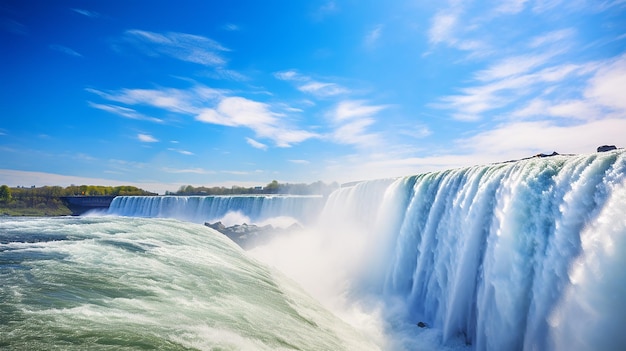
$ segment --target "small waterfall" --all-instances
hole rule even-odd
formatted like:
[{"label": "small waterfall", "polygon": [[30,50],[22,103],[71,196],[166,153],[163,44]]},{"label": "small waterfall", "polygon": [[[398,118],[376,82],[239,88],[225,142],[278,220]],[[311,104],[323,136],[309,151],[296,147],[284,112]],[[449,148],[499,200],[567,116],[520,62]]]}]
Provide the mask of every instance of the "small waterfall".
[{"label": "small waterfall", "polygon": [[174,218],[197,223],[218,221],[230,213],[237,213],[253,222],[260,222],[277,217],[288,217],[305,224],[316,220],[325,199],[321,196],[281,196],[277,195],[257,196],[124,196],[116,197],[111,204],[108,213],[113,215],[139,217],[160,218]]}]

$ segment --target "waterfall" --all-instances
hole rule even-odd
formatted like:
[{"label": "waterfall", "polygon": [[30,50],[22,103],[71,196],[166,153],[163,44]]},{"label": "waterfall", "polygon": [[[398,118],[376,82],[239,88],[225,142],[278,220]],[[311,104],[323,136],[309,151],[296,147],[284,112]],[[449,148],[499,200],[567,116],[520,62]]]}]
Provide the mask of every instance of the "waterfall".
[{"label": "waterfall", "polygon": [[626,336],[621,329],[626,323],[626,207],[626,152],[615,152],[580,156],[560,156],[444,171],[391,180],[361,183],[352,188],[339,190],[331,195],[322,213],[322,222],[337,224],[335,236],[355,232],[360,240],[370,243],[357,259],[365,267],[351,285],[353,289],[375,294],[385,301],[401,302],[405,323],[422,321],[441,332],[442,343],[460,339],[475,350],[620,349],[626,345]]},{"label": "waterfall", "polygon": [[231,211],[238,211],[256,221],[278,216],[291,216],[308,225],[305,233],[281,238],[250,253],[259,259],[280,269],[318,298],[339,296],[346,301],[376,301],[382,303],[390,328],[405,331],[411,325],[411,338],[418,338],[416,322],[424,322],[442,346],[451,344],[474,350],[620,350],[626,348],[626,270],[626,151],[617,151],[575,156],[557,156],[449,170],[399,178],[360,182],[337,190],[328,197],[236,196],[216,197],[121,197],[114,200],[109,212],[126,216],[173,217],[197,222],[219,218]]},{"label": "waterfall", "polygon": [[289,217],[301,223],[309,223],[316,219],[325,199],[321,196],[253,195],[238,195],[234,196],[117,196],[110,205],[108,213],[121,216],[160,218],[174,218],[192,222],[201,223],[205,221],[211,222],[220,220],[230,213],[237,213],[246,220],[254,222],[260,222],[277,217]]}]

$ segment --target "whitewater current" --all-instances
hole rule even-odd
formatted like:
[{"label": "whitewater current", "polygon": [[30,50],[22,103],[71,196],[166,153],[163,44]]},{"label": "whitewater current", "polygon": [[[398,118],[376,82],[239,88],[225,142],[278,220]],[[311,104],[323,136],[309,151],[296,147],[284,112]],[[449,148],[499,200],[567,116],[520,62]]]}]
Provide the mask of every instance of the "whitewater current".
[{"label": "whitewater current", "polygon": [[359,350],[377,349],[366,338],[325,310],[290,280],[245,255],[242,250],[219,233],[201,225],[166,219],[88,217],[87,218],[0,218],[0,349],[17,350]]},{"label": "whitewater current", "polygon": [[[1,345],[46,345],[46,340],[65,345],[77,336],[101,346],[94,339],[125,346],[125,338],[137,337],[194,349],[421,350],[626,350],[626,151],[617,151],[574,156],[557,156],[449,170],[399,178],[362,182],[336,190],[328,198],[308,197],[212,197],[117,197],[108,214],[131,218],[103,217],[72,219],[0,219],[2,278]],[[229,217],[256,223],[284,216],[305,225],[303,229],[277,237],[248,251],[241,251],[212,229],[178,220],[197,222],[218,220]],[[72,286],[83,278],[99,287],[92,297],[82,285]],[[99,339],[93,334],[111,327],[123,334]],[[38,329],[47,330],[53,339],[38,338]],[[262,290],[269,295],[260,297],[250,292]],[[20,239],[22,231],[34,239]],[[179,218],[172,220],[131,216]],[[226,347],[216,343],[230,340]],[[294,280],[306,293],[293,286]],[[62,239],[53,239],[58,230]]]}]

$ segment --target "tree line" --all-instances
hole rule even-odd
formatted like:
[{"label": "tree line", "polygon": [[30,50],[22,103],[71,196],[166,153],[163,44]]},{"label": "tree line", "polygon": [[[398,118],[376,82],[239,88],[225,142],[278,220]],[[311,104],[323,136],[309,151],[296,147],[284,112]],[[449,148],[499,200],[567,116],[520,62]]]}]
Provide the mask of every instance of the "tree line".
[{"label": "tree line", "polygon": [[195,187],[191,185],[186,185],[182,186],[175,192],[166,191],[166,195],[181,195],[185,196],[192,195],[234,195],[257,194],[278,194],[301,195],[321,195],[325,196],[340,187],[336,182],[329,184],[319,181],[310,184],[300,183],[295,184],[285,183],[279,183],[275,179],[265,186],[249,187],[234,186],[232,187],[207,187],[203,186]]},{"label": "tree line", "polygon": [[17,215],[66,215],[71,213],[60,198],[64,196],[89,196],[108,195],[112,196],[125,195],[156,195],[155,193],[149,192],[133,186],[120,186],[72,185],[64,188],[60,186],[26,187],[9,187],[3,184],[0,188],[0,214]]}]

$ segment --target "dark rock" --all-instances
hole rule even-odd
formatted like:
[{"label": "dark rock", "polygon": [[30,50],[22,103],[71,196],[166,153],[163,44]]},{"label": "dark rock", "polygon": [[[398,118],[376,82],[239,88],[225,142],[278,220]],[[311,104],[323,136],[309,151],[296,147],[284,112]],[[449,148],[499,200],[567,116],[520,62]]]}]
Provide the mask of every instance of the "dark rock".
[{"label": "dark rock", "polygon": [[429,326],[424,322],[421,321],[417,323],[417,326],[420,328],[426,328]]},{"label": "dark rock", "polygon": [[597,148],[597,152],[605,152],[615,150],[618,148],[614,145],[602,145]]},{"label": "dark rock", "polygon": [[205,226],[207,226],[220,232],[222,232],[227,228],[220,222],[222,221],[219,221],[212,224],[207,222],[205,222]]},{"label": "dark rock", "polygon": [[303,228],[299,224],[295,223],[287,228],[276,228],[271,225],[260,226],[244,223],[240,225],[235,225],[228,227],[224,226],[221,222],[211,223],[205,222],[205,225],[222,233],[241,247],[246,250],[265,243],[269,241],[278,235],[281,235],[298,230]]},{"label": "dark rock", "polygon": [[542,153],[535,155],[535,157],[539,157],[539,158],[555,156],[559,155],[560,154],[555,151],[554,152],[550,154],[546,154]]}]

